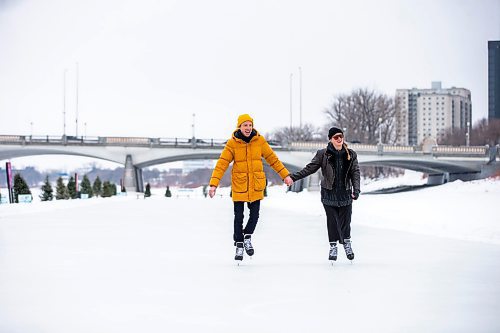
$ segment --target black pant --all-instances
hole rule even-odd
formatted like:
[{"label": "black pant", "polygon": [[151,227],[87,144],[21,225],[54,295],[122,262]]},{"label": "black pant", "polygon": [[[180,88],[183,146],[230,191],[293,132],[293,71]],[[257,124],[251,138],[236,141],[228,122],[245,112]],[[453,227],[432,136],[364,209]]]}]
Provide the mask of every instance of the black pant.
[{"label": "black pant", "polygon": [[244,206],[245,202],[237,201],[239,202],[234,202],[234,231],[233,238],[234,242],[243,242],[244,236],[246,234],[253,234],[255,228],[258,221],[260,208],[260,200],[252,202],[248,202],[247,205],[250,211],[249,219],[244,229],[243,228],[244,210]]},{"label": "black pant", "polygon": [[350,227],[352,211],[352,205],[338,207],[323,205],[326,213],[327,219],[327,226],[329,242],[334,242],[338,241],[343,244],[345,239],[350,239],[350,233],[351,229]]}]

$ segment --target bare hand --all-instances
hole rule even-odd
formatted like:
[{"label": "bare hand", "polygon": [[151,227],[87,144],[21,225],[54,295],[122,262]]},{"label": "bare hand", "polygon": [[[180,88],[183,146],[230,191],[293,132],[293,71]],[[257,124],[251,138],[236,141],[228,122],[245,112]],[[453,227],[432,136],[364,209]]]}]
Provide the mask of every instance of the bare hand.
[{"label": "bare hand", "polygon": [[291,177],[289,176],[287,176],[284,180],[284,181],[287,186],[291,186],[293,183],[293,181]]},{"label": "bare hand", "polygon": [[211,199],[212,198],[215,196],[216,191],[216,187],[214,186],[210,186],[209,193],[208,193]]}]

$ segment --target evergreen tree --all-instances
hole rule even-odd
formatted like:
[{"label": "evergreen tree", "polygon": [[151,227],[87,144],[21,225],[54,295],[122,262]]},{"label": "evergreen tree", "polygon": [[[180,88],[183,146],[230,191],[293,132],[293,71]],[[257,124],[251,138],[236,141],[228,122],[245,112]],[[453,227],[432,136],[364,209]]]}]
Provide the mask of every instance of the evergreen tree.
[{"label": "evergreen tree", "polygon": [[207,191],[208,185],[203,185],[203,188],[202,189],[204,197],[206,198],[208,194],[208,189]]},{"label": "evergreen tree", "polygon": [[44,185],[41,188],[42,193],[39,196],[42,202],[43,201],[52,201],[54,196],[53,195],[53,189],[49,181],[49,177],[47,174]]},{"label": "evergreen tree", "polygon": [[118,195],[117,194],[117,188],[116,184],[111,184],[112,194],[114,196]]},{"label": "evergreen tree", "polygon": [[88,179],[87,175],[84,175],[80,186],[81,191],[80,189],[81,194],[87,194],[90,199],[93,195],[93,191],[92,186],[89,179]]},{"label": "evergreen tree", "polygon": [[169,186],[167,186],[165,194],[165,197],[171,197],[172,195],[171,190],[170,192]]},{"label": "evergreen tree", "polygon": [[16,173],[14,177],[14,187],[13,185],[14,193],[15,203],[19,203],[19,197],[18,199],[19,194],[27,194],[31,195],[31,192],[26,182],[21,176],[19,173]]},{"label": "evergreen tree", "polygon": [[70,198],[68,190],[61,176],[57,179],[56,190],[56,200],[66,200]]},{"label": "evergreen tree", "polygon": [[111,197],[113,194],[113,185],[109,182],[111,181],[104,181],[103,185],[102,186],[102,197]]},{"label": "evergreen tree", "polygon": [[149,182],[148,184],[147,182],[144,194],[144,197],[150,197],[151,195],[151,191]]},{"label": "evergreen tree", "polygon": [[99,196],[101,196],[103,191],[102,184],[102,183],[100,179],[98,175],[94,181],[92,189],[93,189],[93,193],[94,193],[96,197]]},{"label": "evergreen tree", "polygon": [[72,176],[71,176],[68,182],[67,186],[69,195],[71,199],[75,199],[78,198],[78,194],[76,190],[76,182],[74,177]]}]

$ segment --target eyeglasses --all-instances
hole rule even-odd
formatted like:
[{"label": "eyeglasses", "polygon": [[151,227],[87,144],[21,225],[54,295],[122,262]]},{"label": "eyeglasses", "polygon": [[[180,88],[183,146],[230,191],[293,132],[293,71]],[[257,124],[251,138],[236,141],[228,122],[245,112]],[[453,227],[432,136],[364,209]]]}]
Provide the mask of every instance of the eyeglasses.
[{"label": "eyeglasses", "polygon": [[333,138],[335,140],[343,139],[343,135],[341,134],[336,134],[338,135],[334,135]]}]

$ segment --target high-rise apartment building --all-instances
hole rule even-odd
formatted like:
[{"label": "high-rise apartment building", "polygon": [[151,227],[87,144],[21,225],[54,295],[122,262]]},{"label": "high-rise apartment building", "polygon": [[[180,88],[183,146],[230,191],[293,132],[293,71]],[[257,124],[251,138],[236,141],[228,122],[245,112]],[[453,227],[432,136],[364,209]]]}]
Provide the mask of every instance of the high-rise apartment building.
[{"label": "high-rise apartment building", "polygon": [[397,143],[401,145],[420,145],[427,139],[433,139],[437,141],[444,136],[447,129],[469,129],[469,133],[471,126],[471,116],[472,112],[471,97],[471,93],[468,89],[455,87],[444,89],[441,86],[441,82],[432,82],[432,89],[400,89],[396,90],[396,128],[398,139]]},{"label": "high-rise apartment building", "polygon": [[500,41],[488,41],[488,108],[488,119],[500,119]]}]

